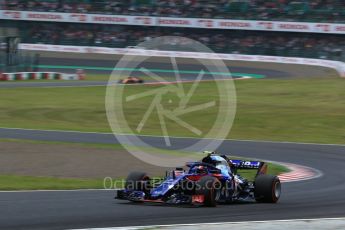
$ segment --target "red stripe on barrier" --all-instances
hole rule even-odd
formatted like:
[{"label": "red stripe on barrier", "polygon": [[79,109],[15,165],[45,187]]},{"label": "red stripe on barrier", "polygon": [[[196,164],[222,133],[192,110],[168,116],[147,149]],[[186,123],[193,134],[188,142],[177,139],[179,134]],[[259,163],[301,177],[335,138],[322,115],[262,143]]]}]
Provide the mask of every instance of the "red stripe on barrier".
[{"label": "red stripe on barrier", "polygon": [[23,80],[23,78],[22,73],[16,73],[15,76],[15,78],[13,79],[18,80]]},{"label": "red stripe on barrier", "polygon": [[0,76],[0,80],[3,81],[7,81],[8,79],[8,78],[7,74],[1,74]]},{"label": "red stripe on barrier", "polygon": [[31,73],[30,74],[29,80],[30,79],[31,80],[35,80],[36,78],[36,74],[37,73],[33,72]]}]

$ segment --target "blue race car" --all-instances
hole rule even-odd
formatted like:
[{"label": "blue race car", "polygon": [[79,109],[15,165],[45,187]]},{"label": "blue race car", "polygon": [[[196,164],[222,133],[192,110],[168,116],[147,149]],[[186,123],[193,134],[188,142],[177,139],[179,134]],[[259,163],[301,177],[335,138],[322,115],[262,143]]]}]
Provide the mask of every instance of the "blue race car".
[{"label": "blue race car", "polygon": [[[261,161],[231,160],[227,156],[217,154],[214,152],[208,152],[207,156],[203,158],[201,162],[192,162],[185,164],[189,169],[177,168],[174,170],[166,172],[165,178],[161,180],[150,179],[144,172],[131,172],[126,179],[125,189],[117,191],[116,199],[128,200],[134,202],[149,202],[171,204],[190,204],[214,207],[219,203],[231,203],[239,201],[253,201],[271,203],[275,203],[279,200],[281,193],[281,184],[279,178],[276,176],[266,174],[267,170],[267,164]],[[243,169],[249,169],[256,170],[256,175],[254,181],[250,181],[240,176],[237,172]]]}]

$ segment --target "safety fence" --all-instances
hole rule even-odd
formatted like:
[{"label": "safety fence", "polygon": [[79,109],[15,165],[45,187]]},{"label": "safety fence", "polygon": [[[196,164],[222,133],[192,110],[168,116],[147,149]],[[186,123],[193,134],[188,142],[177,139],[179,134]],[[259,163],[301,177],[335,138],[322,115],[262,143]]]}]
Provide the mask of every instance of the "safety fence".
[{"label": "safety fence", "polygon": [[308,65],[315,66],[319,66],[333,69],[337,71],[341,77],[345,77],[345,63],[340,61],[335,61],[319,59],[302,58],[292,57],[269,56],[255,55],[226,54],[220,53],[185,52],[179,51],[169,51],[153,50],[149,50],[138,48],[113,48],[101,47],[79,46],[50,45],[40,44],[20,44],[18,48],[25,50],[39,51],[60,52],[82,53],[95,54],[93,53],[101,54],[124,55],[163,57],[192,58],[209,59],[213,59],[233,61],[265,62],[273,63],[294,64]]}]

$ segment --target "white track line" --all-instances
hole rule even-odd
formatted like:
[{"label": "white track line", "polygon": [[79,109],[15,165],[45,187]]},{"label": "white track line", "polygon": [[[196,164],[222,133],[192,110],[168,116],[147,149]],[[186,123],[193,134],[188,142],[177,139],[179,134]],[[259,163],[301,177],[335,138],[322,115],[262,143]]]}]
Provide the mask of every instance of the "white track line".
[{"label": "white track line", "polygon": [[[260,140],[238,139],[224,139],[208,138],[204,138],[202,139],[215,140],[222,140],[226,141],[227,140],[231,141],[248,142],[266,143],[281,144],[288,144],[305,145],[326,146],[336,146],[345,147],[345,144],[325,144],[321,143],[301,142],[277,141]],[[48,129],[48,130],[41,129],[19,128],[4,127],[0,127],[0,129],[17,130],[34,131],[53,132],[70,133],[91,134],[107,135],[112,134],[114,135],[113,133],[101,132],[91,132],[67,130],[52,130]],[[154,137],[161,138],[162,138],[162,136],[156,135],[144,135],[128,134],[124,134],[120,133],[122,134],[115,134],[115,135],[128,136]],[[170,138],[181,139],[191,139],[196,140],[201,138],[177,136],[169,136]]]},{"label": "white track line", "polygon": [[[102,86],[103,87],[108,85],[107,81],[106,80],[104,84],[76,85],[61,85],[65,83],[66,82],[56,82],[62,84],[60,85],[44,85],[46,84],[50,84],[53,82],[18,82],[18,85],[14,82],[9,82],[10,87],[1,87],[5,89],[26,88],[72,88],[93,87],[98,87]],[[145,85],[162,85],[175,84],[178,82],[170,82],[166,81],[168,82],[150,82],[139,84],[126,84],[116,83],[116,85],[136,86]],[[216,82],[217,81],[236,80],[247,80],[253,78],[249,76],[244,76],[242,77],[231,79],[216,79]],[[184,80],[180,82],[183,83],[191,83],[195,81],[189,80]],[[205,82],[208,81],[215,81],[215,80],[204,80]],[[28,86],[25,84],[31,84],[34,86]],[[34,85],[38,83],[44,83],[39,85]],[[113,84],[115,83],[110,83]]]},{"label": "white track line", "polygon": [[[252,226],[253,227],[249,229],[257,229],[254,227],[258,224],[271,223],[276,223],[280,224],[297,222],[300,221],[307,222],[306,225],[310,222],[315,221],[335,221],[339,220],[341,221],[345,221],[345,217],[341,217],[337,218],[324,218],[302,219],[296,219],[276,220],[254,221],[246,221],[230,222],[226,222],[204,223],[182,224],[160,225],[150,225],[121,227],[109,227],[99,228],[77,229],[74,230],[114,230],[125,229],[129,230],[142,229],[156,229],[174,227],[179,229],[183,229],[183,227],[200,226],[205,226],[209,227],[208,229],[215,227],[218,225],[236,225],[234,226],[237,230],[239,226],[240,228],[239,224],[251,224]],[[327,229],[331,229],[333,228],[329,228]],[[231,228],[226,228],[229,229]]]},{"label": "white track line", "polygon": [[35,192],[70,192],[87,191],[116,191],[120,189],[69,189],[53,190],[49,189],[45,190],[44,189],[40,189],[38,190],[4,190],[0,191],[0,193],[18,193]]}]

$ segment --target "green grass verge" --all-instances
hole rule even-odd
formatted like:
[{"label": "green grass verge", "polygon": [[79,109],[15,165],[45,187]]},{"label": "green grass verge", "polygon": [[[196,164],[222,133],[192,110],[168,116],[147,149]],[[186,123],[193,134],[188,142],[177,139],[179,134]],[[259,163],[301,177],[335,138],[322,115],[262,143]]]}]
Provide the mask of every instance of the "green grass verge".
[{"label": "green grass verge", "polygon": [[94,179],[83,179],[67,178],[45,177],[24,176],[10,175],[0,175],[0,190],[6,191],[11,190],[58,190],[67,189],[65,190],[74,189],[99,189],[103,188],[103,180],[99,179],[100,180]]},{"label": "green grass verge", "polygon": [[[258,80],[236,81],[238,102],[237,115],[231,132],[227,138],[284,141],[330,143],[345,144],[345,125],[344,121],[345,107],[345,79],[329,78],[330,79]],[[105,87],[91,87],[89,88],[36,88],[4,89],[0,90],[0,126],[7,127],[88,131],[105,132],[111,132],[106,118],[104,105]],[[211,109],[201,112],[194,112],[181,117],[187,122],[204,132],[210,129],[210,125],[215,118],[217,111]],[[152,99],[148,97],[130,104],[126,108],[126,118],[131,128],[135,128],[138,124]],[[214,82],[200,83],[198,90],[188,105],[197,105],[213,99],[217,100],[217,94]],[[157,114],[153,114],[148,120],[141,133],[148,134],[162,135],[160,124],[157,120]],[[177,136],[198,136],[182,128],[173,121],[166,119],[169,135]],[[126,96],[149,90],[158,86],[136,86],[126,89]],[[163,106],[173,109],[178,98],[171,93],[164,96]],[[192,84],[185,84],[186,89]]]},{"label": "green grass verge", "polygon": [[[281,173],[289,172],[289,169],[288,169],[284,166],[278,164],[268,163],[267,162],[268,166],[267,174],[276,175],[283,174]],[[237,173],[241,175],[243,177],[249,180],[250,181],[254,181],[255,175],[256,175],[256,171],[254,170],[238,170],[238,172]]]},{"label": "green grass verge", "polygon": [[144,151],[151,154],[152,155],[161,155],[170,156],[174,158],[177,157],[184,157],[187,153],[189,159],[199,160],[202,155],[203,157],[202,153],[182,151],[180,150],[172,150],[162,149],[144,146],[136,147],[136,146],[116,144],[89,143],[75,143],[71,142],[49,141],[39,141],[35,140],[17,139],[0,138],[0,143],[3,142],[15,142],[20,143],[43,144],[48,144],[53,145],[55,144],[68,146],[85,147],[89,147],[101,149],[109,149],[127,151],[127,150],[140,151]]}]

